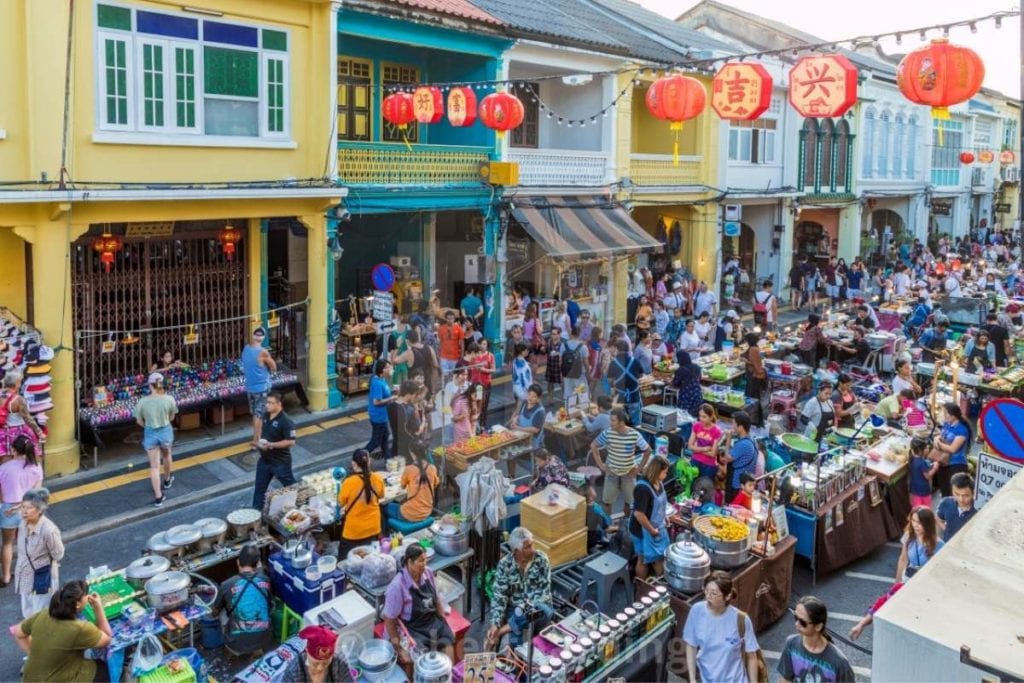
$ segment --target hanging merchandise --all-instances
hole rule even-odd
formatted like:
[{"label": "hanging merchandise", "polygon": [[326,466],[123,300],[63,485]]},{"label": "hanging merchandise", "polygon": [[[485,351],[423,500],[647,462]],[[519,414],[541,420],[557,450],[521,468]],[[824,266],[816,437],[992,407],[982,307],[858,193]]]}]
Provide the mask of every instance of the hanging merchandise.
[{"label": "hanging merchandise", "polygon": [[505,132],[515,129],[523,122],[525,112],[523,104],[515,95],[505,92],[499,92],[488,95],[479,105],[479,117],[482,123],[487,127],[495,130],[499,138],[504,136]]},{"label": "hanging merchandise", "polygon": [[468,127],[473,125],[477,118],[477,98],[473,89],[469,87],[453,87],[450,91],[447,98],[447,117],[450,124],[455,127]]},{"label": "hanging merchandise", "polygon": [[967,165],[972,164],[975,160],[975,155],[971,152],[965,151],[960,153],[959,157],[960,163]]},{"label": "hanging merchandise", "polygon": [[675,133],[673,157],[673,164],[678,167],[679,159],[679,133],[682,129],[684,121],[695,118],[703,112],[706,102],[706,91],[703,84],[695,78],[678,74],[659,78],[648,88],[645,99],[646,105],[651,114],[657,118],[671,122],[670,129]]},{"label": "hanging merchandise", "polygon": [[242,234],[240,230],[228,224],[223,227],[218,235],[218,240],[221,244],[224,255],[228,261],[232,261],[236,250],[236,244],[242,239]]},{"label": "hanging merchandise", "polygon": [[1016,156],[1014,152],[1009,150],[1005,150],[1000,153],[999,158],[1000,164],[1005,165],[1013,164],[1016,160]]},{"label": "hanging merchandise", "polygon": [[444,113],[443,100],[441,92],[439,88],[430,86],[422,86],[415,89],[413,94],[414,108],[414,114],[416,121],[422,124],[433,124],[440,121]]},{"label": "hanging merchandise", "polygon": [[712,85],[711,106],[721,119],[745,121],[758,119],[762,113],[768,109],[771,103],[773,84],[771,76],[762,65],[738,62],[729,62],[724,65],[713,78]]},{"label": "hanging merchandise", "polygon": [[994,153],[990,150],[984,150],[978,153],[978,160],[983,164],[990,164],[994,161],[995,157]]},{"label": "hanging merchandise", "polygon": [[102,235],[93,240],[92,244],[93,250],[100,254],[100,260],[104,267],[106,272],[110,274],[115,257],[115,253],[123,248],[123,243],[119,236],[115,236],[108,232],[104,232]]},{"label": "hanging merchandise", "polygon": [[832,54],[803,56],[789,72],[789,100],[793,108],[801,115],[808,118],[830,118],[842,116],[857,102],[857,70],[845,56]]}]

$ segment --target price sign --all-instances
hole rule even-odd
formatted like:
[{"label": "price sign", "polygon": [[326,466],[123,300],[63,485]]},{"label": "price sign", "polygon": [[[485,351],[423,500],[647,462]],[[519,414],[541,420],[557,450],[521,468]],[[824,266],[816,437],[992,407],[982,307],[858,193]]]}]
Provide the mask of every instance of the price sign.
[{"label": "price sign", "polygon": [[391,321],[393,318],[394,295],[389,291],[374,291],[372,310],[373,319],[377,321]]},{"label": "price sign", "polygon": [[183,337],[183,345],[194,345],[198,343],[198,334],[195,330],[195,325],[189,325],[186,332]]},{"label": "price sign", "polygon": [[116,349],[117,345],[117,341],[103,341],[101,344],[101,353],[106,354],[113,353]]},{"label": "price sign", "polygon": [[494,679],[495,667],[496,653],[492,652],[484,652],[482,653],[467,653],[464,658],[464,670],[463,679],[464,683],[492,683]]},{"label": "price sign", "polygon": [[979,455],[976,474],[975,495],[975,507],[980,508],[997,493],[999,489],[1011,479],[1024,467],[1024,463],[1013,462],[982,451]]}]

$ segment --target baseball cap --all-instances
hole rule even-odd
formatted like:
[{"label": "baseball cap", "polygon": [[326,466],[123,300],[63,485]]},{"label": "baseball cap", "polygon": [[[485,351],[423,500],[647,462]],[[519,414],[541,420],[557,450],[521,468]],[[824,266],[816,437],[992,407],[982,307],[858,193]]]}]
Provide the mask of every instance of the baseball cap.
[{"label": "baseball cap", "polygon": [[253,330],[252,337],[255,339],[263,339],[266,335],[266,330],[261,326]]},{"label": "baseball cap", "polygon": [[738,316],[735,310],[731,309],[727,311],[724,314],[726,318],[734,319],[738,319]]},{"label": "baseball cap", "polygon": [[158,372],[154,372],[149,375],[148,380],[148,384],[153,385],[162,384],[164,381],[164,376]]}]

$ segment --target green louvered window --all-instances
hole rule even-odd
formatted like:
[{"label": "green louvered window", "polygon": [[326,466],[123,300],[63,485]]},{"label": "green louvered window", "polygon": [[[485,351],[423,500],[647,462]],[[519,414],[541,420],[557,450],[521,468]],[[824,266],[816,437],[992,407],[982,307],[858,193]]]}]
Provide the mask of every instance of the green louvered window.
[{"label": "green louvered window", "polygon": [[286,110],[285,60],[281,58],[268,56],[265,60],[265,70],[266,78],[265,82],[266,98],[266,131],[271,134],[278,134],[286,132],[285,118]]},{"label": "green louvered window", "polygon": [[142,84],[143,126],[164,128],[165,105],[164,92],[165,73],[164,68],[164,49],[162,45],[142,43]]},{"label": "green louvered window", "polygon": [[196,127],[196,83],[195,60],[196,56],[194,48],[176,47],[174,51],[175,64],[174,68],[175,88],[175,123],[178,128],[192,129]]},{"label": "green louvered window", "polygon": [[103,60],[104,94],[103,114],[106,124],[113,126],[127,126],[129,122],[129,106],[128,83],[129,76],[128,59],[128,45],[127,40],[109,37],[103,39]]}]

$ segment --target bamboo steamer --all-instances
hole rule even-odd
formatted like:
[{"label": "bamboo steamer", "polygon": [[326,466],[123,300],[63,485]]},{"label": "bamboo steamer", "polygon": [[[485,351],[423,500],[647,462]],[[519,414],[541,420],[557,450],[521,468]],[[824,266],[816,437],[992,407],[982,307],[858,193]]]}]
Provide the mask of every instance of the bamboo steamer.
[{"label": "bamboo steamer", "polygon": [[544,552],[548,557],[551,567],[556,567],[566,563],[580,559],[587,555],[587,529],[584,528],[549,543],[534,536],[534,547]]},{"label": "bamboo steamer", "polygon": [[570,535],[586,529],[586,499],[563,487],[556,485],[552,485],[541,491],[522,500],[520,506],[521,524],[532,532],[535,539],[552,544]]}]

